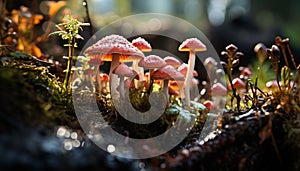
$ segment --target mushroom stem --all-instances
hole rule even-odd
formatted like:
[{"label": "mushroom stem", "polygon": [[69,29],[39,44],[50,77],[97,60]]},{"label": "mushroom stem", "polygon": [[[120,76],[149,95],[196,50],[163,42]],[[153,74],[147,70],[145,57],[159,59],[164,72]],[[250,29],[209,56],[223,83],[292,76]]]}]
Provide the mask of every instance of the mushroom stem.
[{"label": "mushroom stem", "polygon": [[120,97],[121,101],[125,99],[124,86],[124,76],[122,75],[118,76],[120,77],[120,81],[119,88]]},{"label": "mushroom stem", "polygon": [[149,81],[148,79],[149,83],[150,83],[154,70],[154,69],[149,69],[149,79],[148,77]]},{"label": "mushroom stem", "polygon": [[139,76],[139,80],[135,80],[135,82],[137,82],[135,85],[137,88],[141,86],[141,82],[143,81],[144,77],[144,70],[143,68],[138,66],[139,60],[134,60],[132,64],[132,69],[136,71],[137,72]]},{"label": "mushroom stem", "polygon": [[114,82],[115,82],[116,77],[117,76],[112,73],[115,68],[119,65],[120,61],[119,55],[118,54],[114,54],[113,52],[112,57],[112,59],[110,68],[109,77],[110,75],[109,85],[111,94],[113,91],[111,90],[115,90],[116,86],[116,85],[111,84]]},{"label": "mushroom stem", "polygon": [[195,52],[191,50],[190,49],[189,55],[188,66],[187,71],[186,78],[184,82],[184,90],[185,98],[185,102],[188,107],[190,107],[190,87],[193,76],[193,74],[195,63]]},{"label": "mushroom stem", "polygon": [[99,65],[96,65],[95,68],[96,84],[95,88],[96,87],[95,89],[96,93],[100,93],[101,95],[102,86],[100,78],[100,72]]},{"label": "mushroom stem", "polygon": [[112,54],[112,59],[111,63],[110,70],[109,74],[112,74],[113,70],[119,65],[120,61],[119,55],[117,54]]},{"label": "mushroom stem", "polygon": [[169,93],[168,84],[169,80],[167,79],[165,79],[163,83],[163,90],[165,94],[167,101],[169,98]]}]

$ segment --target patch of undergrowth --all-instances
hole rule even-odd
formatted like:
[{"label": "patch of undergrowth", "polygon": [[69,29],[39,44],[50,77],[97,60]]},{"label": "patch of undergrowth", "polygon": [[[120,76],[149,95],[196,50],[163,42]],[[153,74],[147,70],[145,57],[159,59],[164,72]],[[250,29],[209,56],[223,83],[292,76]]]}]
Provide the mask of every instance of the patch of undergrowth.
[{"label": "patch of undergrowth", "polygon": [[[39,118],[43,116],[45,123],[50,123],[55,125],[60,124],[67,124],[65,125],[73,124],[77,122],[73,108],[71,96],[67,94],[61,83],[58,79],[56,75],[49,72],[48,68],[52,66],[39,66],[38,61],[34,60],[32,56],[27,54],[19,53],[21,54],[14,57],[2,58],[1,65],[1,72],[6,80],[1,81],[1,85],[8,88],[11,88],[11,91],[4,90],[0,92],[2,93],[6,92],[7,94],[0,97],[7,97],[13,99],[16,101],[20,101],[20,104],[11,104],[15,107],[10,107],[11,110],[20,109],[26,107],[23,112],[19,112],[20,116],[24,117],[27,121],[34,120],[30,116]],[[33,109],[41,107],[40,112],[31,112]],[[29,97],[17,97],[20,95],[24,94],[28,94]],[[6,112],[4,113],[14,113],[14,111]],[[15,86],[9,86],[14,82]],[[4,99],[2,99],[4,103],[8,102]],[[15,94],[19,91],[22,91],[22,93]],[[11,105],[3,105],[8,107]]]}]

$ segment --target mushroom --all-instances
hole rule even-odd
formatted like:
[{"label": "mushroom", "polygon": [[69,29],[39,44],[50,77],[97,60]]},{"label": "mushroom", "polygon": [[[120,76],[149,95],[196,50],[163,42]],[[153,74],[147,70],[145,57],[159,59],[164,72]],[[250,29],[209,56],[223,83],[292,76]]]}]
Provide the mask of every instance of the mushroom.
[{"label": "mushroom", "polygon": [[181,66],[181,62],[177,59],[176,58],[171,56],[168,56],[164,58],[164,62],[165,61],[167,65],[171,65],[177,69],[177,68]]},{"label": "mushroom", "polygon": [[149,69],[149,73],[148,84],[149,82],[151,86],[152,73],[153,75],[154,69],[159,68],[166,66],[166,62],[160,57],[156,55],[150,55],[140,60],[138,64],[139,66],[144,68]]},{"label": "mushroom", "polygon": [[101,92],[101,80],[99,80],[100,71],[99,67],[104,63],[98,56],[94,55],[90,56],[89,59],[88,64],[94,67],[94,73],[91,75],[95,75],[96,73],[95,79],[96,77],[96,92]]},{"label": "mushroom", "polygon": [[124,77],[128,77],[132,78],[136,75],[134,73],[126,64],[122,63],[118,65],[113,71],[113,73],[119,76],[120,77],[119,90],[120,95],[120,99],[123,100],[125,99],[124,86]]},{"label": "mushroom", "polygon": [[[117,66],[118,66],[120,62],[127,62],[137,60],[143,58],[144,58],[144,54],[137,48],[132,45],[129,41],[122,36],[116,35],[110,35],[103,38],[85,50],[84,53],[87,57],[91,58],[93,57],[101,59],[101,61],[111,61],[110,72],[109,71],[110,77],[112,72]],[[110,82],[111,83],[113,79],[111,77]]]},{"label": "mushroom", "polygon": [[178,50],[184,52],[182,51],[187,51],[189,52],[189,56],[187,73],[186,78],[184,83],[185,101],[187,106],[190,107],[190,84],[192,80],[195,63],[196,57],[195,58],[195,53],[198,51],[206,51],[207,49],[206,47],[199,39],[195,38],[188,38],[190,39],[186,39],[179,47]]},{"label": "mushroom", "polygon": [[87,57],[94,56],[98,57],[103,61],[111,61],[110,73],[108,74],[111,74],[114,69],[118,66],[120,62],[127,62],[139,59],[144,58],[144,54],[137,48],[132,45],[129,41],[122,36],[116,35],[110,35],[103,38],[85,50],[84,53]]},{"label": "mushroom", "polygon": [[[184,95],[184,80],[182,81],[178,80],[180,81],[171,81],[170,84],[171,87],[176,90],[179,90],[180,94],[180,96],[183,100],[185,96]],[[195,78],[193,78],[191,82],[191,87],[197,86],[199,83],[199,81]]]},{"label": "mushroom", "polygon": [[100,91],[103,91],[105,95],[109,90],[108,88],[109,80],[109,76],[107,74],[103,73],[101,73],[99,77],[100,77],[101,84],[100,85]]},{"label": "mushroom", "polygon": [[170,86],[168,87],[169,95],[174,95],[172,96],[178,97],[180,95],[179,91],[174,89]]},{"label": "mushroom", "polygon": [[[246,85],[240,78],[234,78],[232,81],[232,85],[235,86],[233,87],[237,89],[240,94],[244,89],[245,91]],[[232,89],[231,84],[228,85],[228,86],[230,90]]]},{"label": "mushroom", "polygon": [[225,105],[224,101],[226,100],[227,90],[225,86],[220,83],[215,83],[215,85],[214,83],[210,89],[210,92],[212,97],[213,103],[214,103],[216,107],[224,107]]},{"label": "mushroom", "polygon": [[209,110],[211,110],[213,108],[214,104],[212,101],[208,100],[207,100],[203,102],[203,105]]},{"label": "mushroom", "polygon": [[[132,45],[136,47],[141,51],[144,52],[148,52],[152,51],[152,47],[151,46],[144,38],[139,37],[137,38],[132,40]],[[141,81],[143,81],[144,73],[144,72],[143,68],[138,66],[138,64],[139,60],[134,60],[132,64],[133,71],[134,69],[138,74]],[[140,80],[138,86],[139,87],[140,85]]]},{"label": "mushroom", "polygon": [[157,79],[164,80],[163,85],[163,90],[168,100],[169,96],[168,98],[169,93],[168,90],[169,90],[168,86],[169,80],[184,80],[184,75],[182,74],[178,71],[172,66],[171,65],[167,65],[153,72],[152,78],[155,79]]},{"label": "mushroom", "polygon": [[[184,63],[180,66],[179,66],[177,70],[179,71],[186,76],[188,68],[188,65]],[[194,70],[193,72],[193,76],[196,77],[198,76],[198,72]]]}]

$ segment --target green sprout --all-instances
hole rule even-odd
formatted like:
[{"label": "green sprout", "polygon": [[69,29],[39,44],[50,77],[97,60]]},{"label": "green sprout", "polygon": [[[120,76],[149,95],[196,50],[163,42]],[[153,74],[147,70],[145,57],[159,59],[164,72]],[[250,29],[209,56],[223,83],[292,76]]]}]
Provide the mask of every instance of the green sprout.
[{"label": "green sprout", "polygon": [[87,23],[83,23],[81,22],[69,15],[68,15],[63,18],[63,21],[65,22],[56,25],[56,27],[60,30],[56,31],[55,31],[49,34],[48,37],[56,36],[60,36],[63,40],[67,40],[69,42],[63,46],[68,46],[68,55],[67,59],[68,59],[67,65],[66,74],[64,82],[64,86],[66,90],[68,90],[72,64],[73,59],[74,55],[74,50],[77,46],[76,40],[78,39],[82,39],[83,41],[83,38],[79,33],[80,30],[84,30],[82,28],[82,26],[88,26],[91,24]]}]

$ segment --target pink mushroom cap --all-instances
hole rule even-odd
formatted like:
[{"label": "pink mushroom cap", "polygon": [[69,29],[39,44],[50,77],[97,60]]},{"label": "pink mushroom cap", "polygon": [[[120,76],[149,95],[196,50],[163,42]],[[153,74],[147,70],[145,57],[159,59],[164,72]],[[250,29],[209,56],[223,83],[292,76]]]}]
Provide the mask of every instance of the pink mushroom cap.
[{"label": "pink mushroom cap", "polygon": [[138,64],[139,66],[145,68],[149,69],[160,68],[166,66],[166,62],[160,57],[156,55],[150,55],[140,60]]},{"label": "pink mushroom cap", "polygon": [[151,46],[144,38],[139,37],[137,38],[132,40],[132,45],[136,47],[141,51],[144,52],[148,52],[152,51],[152,47]]},{"label": "pink mushroom cap", "polygon": [[171,65],[176,68],[180,67],[181,66],[181,62],[176,58],[171,56],[168,56],[164,58],[164,62],[165,61],[167,65]]},{"label": "pink mushroom cap", "polygon": [[190,39],[186,39],[179,47],[178,50],[181,51],[206,51],[207,49],[206,47],[199,39],[195,38],[188,38]]}]

